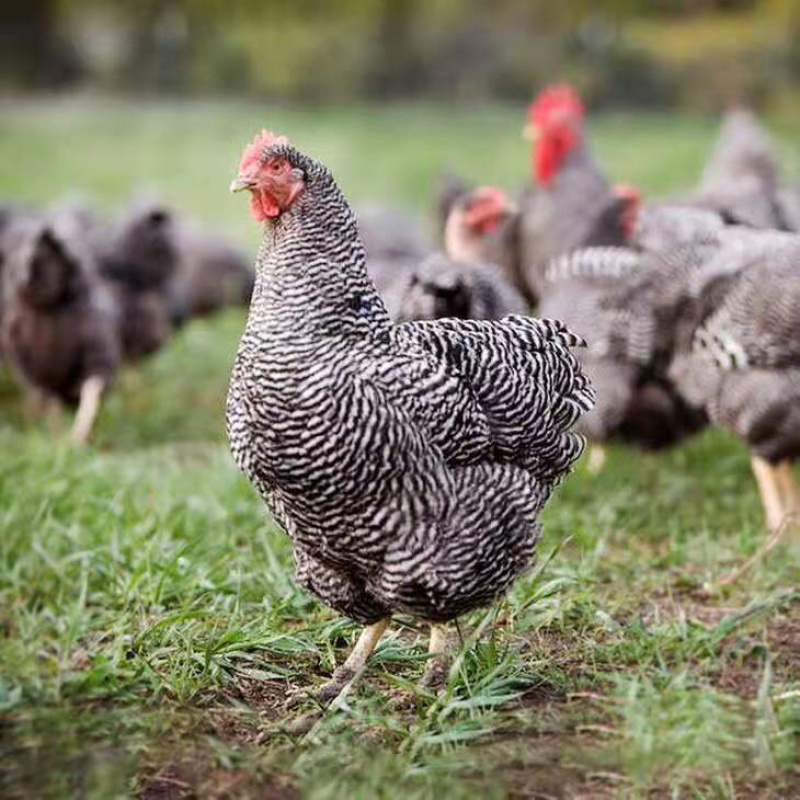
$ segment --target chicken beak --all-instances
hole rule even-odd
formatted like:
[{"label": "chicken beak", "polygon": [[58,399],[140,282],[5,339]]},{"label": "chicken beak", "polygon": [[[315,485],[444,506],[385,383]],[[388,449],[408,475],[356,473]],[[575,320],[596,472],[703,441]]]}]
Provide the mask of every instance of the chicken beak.
[{"label": "chicken beak", "polygon": [[232,182],[229,188],[231,193],[235,193],[251,189],[253,188],[255,184],[253,179],[245,176],[239,175]]},{"label": "chicken beak", "polygon": [[503,208],[504,212],[509,215],[516,215],[519,211],[519,205],[510,199],[506,199],[504,203]]},{"label": "chicken beak", "polygon": [[535,142],[539,137],[539,131],[538,127],[532,124],[527,124],[524,128],[523,133],[523,137],[531,142]]}]

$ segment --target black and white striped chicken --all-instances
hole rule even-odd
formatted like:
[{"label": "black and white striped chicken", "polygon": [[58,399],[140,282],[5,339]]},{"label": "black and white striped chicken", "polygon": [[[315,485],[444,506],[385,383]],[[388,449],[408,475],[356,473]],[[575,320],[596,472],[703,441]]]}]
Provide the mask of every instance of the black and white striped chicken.
[{"label": "black and white striped chicken", "polygon": [[369,278],[354,215],[327,168],[265,130],[244,152],[232,191],[249,190],[253,216],[265,225],[251,309],[232,374],[227,407],[227,429],[233,455],[293,542],[299,582],[333,609],[367,626],[350,657],[319,695],[330,700],[363,665],[394,614],[407,613],[431,624],[431,652],[441,656],[444,645],[443,623],[498,598],[531,562],[539,533],[536,519],[552,490],[582,452],[583,440],[569,429],[593,403],[593,391],[570,349],[582,342],[559,322],[511,316],[500,322],[450,320],[393,325]]}]

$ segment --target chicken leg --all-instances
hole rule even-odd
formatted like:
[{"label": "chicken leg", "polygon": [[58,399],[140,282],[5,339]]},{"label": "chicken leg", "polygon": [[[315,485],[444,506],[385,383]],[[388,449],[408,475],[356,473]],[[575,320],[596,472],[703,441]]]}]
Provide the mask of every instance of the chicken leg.
[{"label": "chicken leg", "polygon": [[790,473],[785,475],[785,465],[789,462],[784,462],[776,466],[758,456],[752,456],[752,468],[756,479],[765,513],[767,524],[771,531],[775,531],[781,526],[788,512],[787,506],[781,496],[781,489],[787,486],[787,478],[793,482],[793,477]]},{"label": "chicken leg", "polygon": [[100,402],[105,385],[105,381],[100,376],[91,376],[81,385],[79,405],[71,432],[71,439],[74,444],[82,445],[87,442],[100,407]]},{"label": "chicken leg", "polygon": [[[335,669],[330,681],[324,684],[314,696],[318,703],[334,707],[343,699],[350,685],[360,674],[389,624],[390,618],[385,618],[365,628],[350,654],[343,664]],[[304,714],[286,726],[288,732],[295,735],[301,735],[309,732],[322,715],[320,709]],[[287,700],[285,707],[289,710],[303,701],[305,694],[296,694]]]},{"label": "chicken leg", "polygon": [[323,685],[317,694],[316,699],[321,703],[326,704],[335,700],[349,683],[355,679],[364,668],[369,657],[372,653],[389,624],[390,618],[386,618],[364,628],[356,644],[345,662],[335,670],[330,681]]},{"label": "chicken leg", "polygon": [[448,659],[446,654],[447,650],[447,628],[441,624],[430,624],[429,660],[419,684],[423,688],[437,688],[443,685],[447,678]]},{"label": "chicken leg", "polygon": [[605,464],[607,456],[605,448],[601,445],[597,444],[592,444],[589,450],[588,457],[588,463],[587,468],[590,475],[598,475],[602,470]]},{"label": "chicken leg", "polygon": [[787,459],[779,463],[775,468],[778,486],[783,496],[783,502],[784,514],[793,530],[800,530],[800,490],[797,484],[791,460]]}]

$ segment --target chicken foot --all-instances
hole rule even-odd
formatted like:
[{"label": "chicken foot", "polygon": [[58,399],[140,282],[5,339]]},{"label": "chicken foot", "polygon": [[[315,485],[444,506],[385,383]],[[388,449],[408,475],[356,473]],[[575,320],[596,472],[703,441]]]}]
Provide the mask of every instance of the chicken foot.
[{"label": "chicken foot", "polygon": [[776,465],[776,478],[779,488],[783,495],[784,505],[784,521],[796,531],[800,529],[800,489],[797,484],[792,462],[787,459]]},{"label": "chicken foot", "polygon": [[105,385],[104,379],[98,376],[92,376],[85,380],[81,387],[79,404],[71,432],[71,439],[74,444],[82,445],[87,442],[99,410],[101,398]]},{"label": "chicken foot", "polygon": [[[351,685],[359,676],[390,622],[388,617],[365,628],[345,662],[335,669],[331,679],[327,682],[315,693],[310,696],[320,704],[334,707],[344,699]],[[291,733],[306,733],[320,715],[318,711],[305,714],[289,726]],[[303,691],[289,697],[285,705],[288,710],[298,705],[309,696]]]},{"label": "chicken foot", "polygon": [[364,669],[369,658],[389,624],[390,620],[387,618],[366,627],[362,632],[356,644],[345,662],[335,670],[330,681],[324,684],[316,694],[316,699],[324,705],[336,700],[348,685],[355,680]]}]

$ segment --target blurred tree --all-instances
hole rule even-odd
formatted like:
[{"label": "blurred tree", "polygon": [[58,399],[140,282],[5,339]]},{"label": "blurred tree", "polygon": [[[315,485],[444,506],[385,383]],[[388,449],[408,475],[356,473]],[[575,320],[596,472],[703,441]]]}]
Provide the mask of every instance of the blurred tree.
[{"label": "blurred tree", "polygon": [[421,96],[476,100],[487,98],[523,100],[544,83],[563,77],[573,80],[591,103],[652,105],[678,102],[713,108],[733,97],[767,97],[772,91],[790,90],[800,73],[800,0],[548,0],[378,0],[55,0],[0,0],[0,67],[19,85],[60,85],[86,72],[92,81],[109,87],[176,92],[237,92],[307,102],[329,102]]},{"label": "blurred tree", "polygon": [[76,81],[82,73],[82,66],[78,54],[61,32],[59,10],[55,0],[3,0],[0,4],[0,75],[3,83],[32,88],[62,87]]}]

